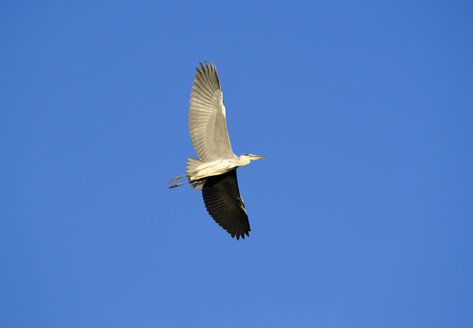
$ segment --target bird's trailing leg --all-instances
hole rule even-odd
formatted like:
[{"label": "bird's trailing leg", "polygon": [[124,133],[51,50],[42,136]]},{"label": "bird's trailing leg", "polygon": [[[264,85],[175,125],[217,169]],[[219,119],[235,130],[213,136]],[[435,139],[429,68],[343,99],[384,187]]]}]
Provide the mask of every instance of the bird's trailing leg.
[{"label": "bird's trailing leg", "polygon": [[[186,183],[190,181],[184,181],[186,182],[177,183],[170,186],[167,188],[174,188]],[[169,181],[167,182],[170,183],[171,183],[186,176],[187,175],[182,175],[177,177],[176,177],[172,179]]]},{"label": "bird's trailing leg", "polygon": [[177,187],[181,185],[190,182],[188,181],[190,180],[179,183],[174,184],[168,187],[168,188],[172,189],[170,188],[173,188]]},{"label": "bird's trailing leg", "polygon": [[173,182],[187,175],[184,175],[186,174],[179,176],[172,179],[168,181],[168,184]]}]

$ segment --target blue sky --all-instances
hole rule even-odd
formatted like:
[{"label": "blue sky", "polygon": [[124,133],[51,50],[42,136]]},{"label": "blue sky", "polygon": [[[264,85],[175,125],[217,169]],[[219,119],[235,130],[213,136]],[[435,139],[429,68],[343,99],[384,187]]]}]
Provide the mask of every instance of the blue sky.
[{"label": "blue sky", "polygon": [[[473,327],[473,96],[473,5],[468,1],[205,2],[105,1],[2,1],[0,8],[0,281],[0,327],[15,327]],[[268,157],[238,170],[239,182],[253,231],[245,241],[232,239],[207,214],[200,193],[187,186],[172,190],[165,189],[167,180],[184,172],[186,157],[195,155],[188,132],[187,109],[195,68],[204,59],[216,63],[224,93],[229,131],[234,153],[264,154]]]}]

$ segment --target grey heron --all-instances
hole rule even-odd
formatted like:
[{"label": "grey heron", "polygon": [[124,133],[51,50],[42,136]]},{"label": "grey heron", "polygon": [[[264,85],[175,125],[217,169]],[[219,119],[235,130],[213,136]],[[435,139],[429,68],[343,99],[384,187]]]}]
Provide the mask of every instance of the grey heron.
[{"label": "grey heron", "polygon": [[237,157],[232,150],[228,134],[226,122],[226,114],[221,86],[215,65],[206,62],[197,67],[190,98],[189,117],[190,134],[192,142],[199,159],[191,157],[187,158],[186,173],[168,181],[170,183],[187,176],[187,181],[174,184],[168,187],[173,188],[188,182],[196,190],[202,189],[202,194],[206,209],[216,222],[232,236],[237,238],[249,236],[250,227],[246,210],[238,188],[236,169],[240,166],[248,165],[251,161],[266,157],[247,153]]}]

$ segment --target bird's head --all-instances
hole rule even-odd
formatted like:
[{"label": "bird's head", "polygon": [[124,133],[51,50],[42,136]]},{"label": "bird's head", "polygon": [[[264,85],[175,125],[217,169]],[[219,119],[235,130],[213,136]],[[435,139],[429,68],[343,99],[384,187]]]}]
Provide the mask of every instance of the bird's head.
[{"label": "bird's head", "polygon": [[259,159],[264,158],[267,156],[253,155],[255,154],[246,153],[242,155],[241,154],[240,158],[246,160],[250,161]]}]

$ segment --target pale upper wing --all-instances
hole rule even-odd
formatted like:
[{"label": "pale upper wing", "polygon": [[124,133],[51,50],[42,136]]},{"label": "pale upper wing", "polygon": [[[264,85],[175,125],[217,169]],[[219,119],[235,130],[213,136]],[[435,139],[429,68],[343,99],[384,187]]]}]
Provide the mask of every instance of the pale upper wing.
[{"label": "pale upper wing", "polygon": [[236,168],[221,175],[208,177],[203,187],[202,192],[205,205],[209,213],[219,225],[225,229],[232,237],[241,238],[245,238],[245,234],[249,236],[250,227],[247,214],[245,209],[244,204],[239,192],[236,173]]},{"label": "pale upper wing", "polygon": [[221,88],[215,65],[206,63],[197,68],[190,99],[189,117],[190,133],[194,148],[202,161],[211,161],[219,159],[228,159],[234,157],[227,130],[225,110]]}]

